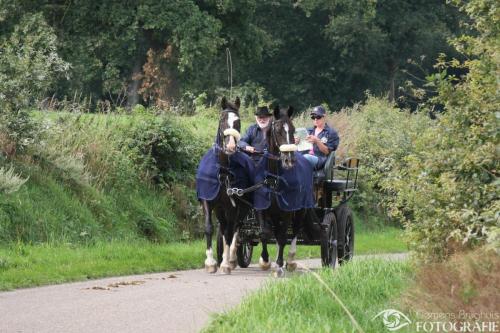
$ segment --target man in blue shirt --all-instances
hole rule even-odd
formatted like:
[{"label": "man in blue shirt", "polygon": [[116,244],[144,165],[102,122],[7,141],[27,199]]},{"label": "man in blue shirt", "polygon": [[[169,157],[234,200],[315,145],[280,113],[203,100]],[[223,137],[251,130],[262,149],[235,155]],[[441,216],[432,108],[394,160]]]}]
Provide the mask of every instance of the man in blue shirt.
[{"label": "man in blue shirt", "polygon": [[337,131],[329,126],[326,122],[326,110],[321,106],[315,106],[310,114],[313,121],[314,127],[308,129],[309,134],[305,139],[312,144],[313,148],[308,152],[304,156],[311,164],[315,170],[323,168],[329,154],[336,151],[340,140]]},{"label": "man in blue shirt", "polygon": [[[267,147],[266,137],[271,121],[272,114],[266,106],[262,106],[257,108],[255,115],[256,124],[251,125],[247,130],[240,140],[238,144],[239,147],[253,154],[256,151],[260,152],[264,151]],[[255,161],[261,157],[254,155],[252,157]]]}]

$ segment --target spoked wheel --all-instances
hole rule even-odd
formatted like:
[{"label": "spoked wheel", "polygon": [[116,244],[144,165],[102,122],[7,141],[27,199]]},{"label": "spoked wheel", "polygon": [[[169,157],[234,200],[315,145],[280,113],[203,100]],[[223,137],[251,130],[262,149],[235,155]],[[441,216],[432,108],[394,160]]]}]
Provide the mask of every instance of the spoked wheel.
[{"label": "spoked wheel", "polygon": [[342,264],[352,259],[354,252],[354,226],[352,213],[350,209],[346,205],[342,205],[337,209],[338,233],[339,238],[338,247],[338,252],[339,264]]},{"label": "spoked wheel", "polygon": [[253,250],[253,246],[251,242],[246,241],[242,241],[238,247],[237,250],[237,257],[238,265],[242,268],[246,268],[250,265],[252,258]]},{"label": "spoked wheel", "polygon": [[220,266],[222,262],[223,258],[223,253],[224,249],[223,240],[222,234],[220,230],[220,226],[218,227],[217,238],[217,262],[218,266]]},{"label": "spoked wheel", "polygon": [[330,212],[324,215],[322,224],[329,227],[327,227],[326,239],[322,240],[321,249],[321,253],[322,263],[323,267],[329,267],[334,268],[336,264],[337,256],[337,224],[334,212]]}]

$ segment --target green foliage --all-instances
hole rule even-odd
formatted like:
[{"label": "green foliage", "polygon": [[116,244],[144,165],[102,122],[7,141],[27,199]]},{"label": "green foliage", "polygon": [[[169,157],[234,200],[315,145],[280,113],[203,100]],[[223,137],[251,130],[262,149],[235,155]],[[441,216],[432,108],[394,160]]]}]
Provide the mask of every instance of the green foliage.
[{"label": "green foliage", "polygon": [[434,84],[438,87],[439,94],[435,100],[445,106],[445,112],[438,120],[435,128],[426,130],[416,145],[433,148],[414,154],[409,158],[408,184],[419,184],[417,196],[407,187],[402,187],[400,195],[408,201],[408,208],[414,212],[414,219],[408,224],[413,247],[424,255],[447,256],[459,247],[469,247],[485,242],[489,233],[500,227],[498,216],[500,205],[498,198],[498,174],[499,164],[497,148],[500,143],[498,128],[498,111],[500,107],[498,77],[500,70],[500,60],[498,56],[500,49],[500,31],[498,23],[498,15],[500,7],[496,1],[477,0],[468,2],[456,1],[472,20],[471,24],[479,33],[478,37],[464,36],[455,40],[454,44],[470,59],[462,63],[455,61],[449,63],[439,62],[437,65],[440,70],[450,70],[457,67],[465,68],[469,71],[464,77],[439,80]]},{"label": "green foliage", "polygon": [[[106,239],[143,238],[156,242],[167,242],[177,239],[190,239],[200,234],[198,223],[200,219],[197,200],[192,190],[192,181],[196,166],[203,152],[209,147],[217,125],[217,121],[200,118],[188,118],[155,116],[151,110],[142,110],[132,115],[51,113],[32,113],[33,118],[43,126],[39,142],[34,146],[31,160],[15,160],[15,173],[28,180],[18,191],[7,196],[2,194],[0,209],[0,242],[22,241],[27,242],[70,242],[87,244]],[[9,185],[13,182],[8,171]]]},{"label": "green foliage", "polygon": [[[429,84],[437,89],[438,95],[430,102],[444,106],[444,112],[433,121],[421,114],[409,114],[375,99],[369,99],[360,112],[354,112],[351,119],[354,130],[350,139],[363,161],[361,205],[373,206],[376,202],[392,217],[405,224],[410,245],[425,260],[443,259],[458,250],[496,241],[500,224],[498,213],[500,209],[498,171],[499,167],[498,152],[500,137],[498,130],[498,111],[500,107],[498,77],[500,71],[499,44],[498,13],[500,9],[496,1],[478,1],[458,2],[471,18],[471,23],[477,32],[477,36],[465,35],[452,42],[469,60],[462,62],[455,60],[447,62],[442,56],[436,65],[440,73],[432,76]],[[454,72],[458,69],[466,70],[463,77],[447,76],[446,71]]]},{"label": "green foliage", "polygon": [[367,101],[359,110],[355,109],[351,112],[350,119],[351,127],[343,144],[349,146],[362,161],[362,166],[359,176],[361,189],[355,200],[360,209],[367,211],[378,211],[401,223],[405,221],[405,217],[412,218],[405,214],[404,208],[407,204],[397,195],[400,184],[406,182],[407,176],[408,156],[415,152],[427,148],[423,146],[417,146],[416,143],[424,130],[435,128],[432,122],[425,114],[414,114],[398,109],[388,101],[369,96]]},{"label": "green foliage", "polygon": [[[1,149],[8,154],[23,150],[35,139],[37,131],[36,124],[32,122],[26,109],[37,97],[46,94],[53,85],[59,74],[67,71],[69,65],[61,59],[57,53],[57,40],[54,31],[46,22],[41,14],[23,16],[18,24],[14,25],[10,34],[3,34],[0,38],[0,99],[0,131],[3,137]],[[0,21],[0,31],[7,33],[5,23]],[[14,143],[14,147],[10,148],[8,152],[5,146],[9,141]]]},{"label": "green foliage", "polygon": [[266,51],[262,62],[254,62],[244,72],[244,79],[252,80],[265,87],[273,96],[302,108],[324,102],[337,109],[364,99],[366,89],[377,95],[385,94],[390,91],[390,97],[397,97],[397,87],[407,80],[418,86],[422,85],[421,78],[405,74],[404,70],[412,70],[408,59],[423,57],[423,67],[430,72],[434,61],[439,52],[453,53],[446,41],[458,32],[458,16],[455,8],[442,2],[385,0],[373,1],[353,1],[307,0],[294,3],[286,1],[270,1],[258,9],[257,23],[271,34],[273,44]]},{"label": "green foliage", "polygon": [[[378,95],[390,89],[394,93],[397,86],[408,79],[419,86],[419,80],[404,74],[408,58],[424,57],[423,67],[430,72],[433,60],[439,52],[451,53],[445,40],[459,31],[457,13],[453,6],[428,0],[417,2],[407,0],[353,1],[306,0],[297,2],[283,1],[230,0],[222,1],[196,1],[192,0],[127,2],[112,0],[100,3],[76,3],[66,4],[14,0],[0,3],[0,22],[3,35],[9,35],[20,22],[21,17],[43,20],[41,27],[49,26],[58,38],[53,54],[69,63],[70,80],[60,78],[46,95],[35,95],[30,98],[54,97],[58,101],[84,99],[89,109],[95,109],[136,105],[140,93],[144,103],[158,104],[163,99],[169,104],[177,104],[187,92],[197,96],[206,91],[209,102],[217,100],[219,88],[229,86],[228,78],[229,72],[226,49],[231,52],[234,87],[250,81],[270,92],[276,98],[301,107],[325,101],[335,108],[341,107],[363,98],[367,89]],[[159,89],[164,93],[157,96],[142,93],[142,89]],[[159,80],[153,83],[147,78]]]},{"label": "green foliage", "polygon": [[131,129],[130,135],[127,135],[122,145],[127,149],[129,158],[138,166],[138,170],[144,172],[146,178],[157,184],[163,184],[172,182],[193,174],[198,163],[199,154],[196,150],[196,141],[190,137],[183,134],[180,129],[176,128],[168,118],[164,117],[145,117],[143,120],[135,124]]}]

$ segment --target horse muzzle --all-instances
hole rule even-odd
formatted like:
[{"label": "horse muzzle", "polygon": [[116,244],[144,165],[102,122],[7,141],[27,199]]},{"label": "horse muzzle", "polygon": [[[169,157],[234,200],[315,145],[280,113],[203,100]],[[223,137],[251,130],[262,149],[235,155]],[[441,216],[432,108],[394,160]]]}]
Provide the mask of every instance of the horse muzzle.
[{"label": "horse muzzle", "polygon": [[297,145],[293,144],[284,144],[279,147],[280,152],[294,152],[298,150],[298,149]]},{"label": "horse muzzle", "polygon": [[223,134],[225,137],[230,136],[232,136],[236,141],[237,143],[240,140],[241,136],[239,132],[236,129],[230,128],[224,130]]}]

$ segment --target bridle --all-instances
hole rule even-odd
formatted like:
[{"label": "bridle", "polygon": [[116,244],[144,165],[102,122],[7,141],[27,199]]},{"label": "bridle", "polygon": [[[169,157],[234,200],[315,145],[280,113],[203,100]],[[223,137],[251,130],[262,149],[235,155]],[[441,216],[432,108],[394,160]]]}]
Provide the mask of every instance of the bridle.
[{"label": "bridle", "polygon": [[[222,111],[222,115],[218,127],[216,142],[214,144],[213,148],[219,157],[218,164],[217,162],[219,171],[217,176],[220,184],[228,189],[232,188],[231,187],[231,178],[234,178],[234,175],[230,167],[230,154],[228,154],[224,146],[224,140],[227,135],[232,135],[237,143],[236,133],[240,133],[232,128],[231,129],[235,132],[228,133],[228,129],[222,129],[223,124],[222,121],[223,119],[227,119],[229,113],[234,113],[238,116],[238,111],[230,108],[227,108]],[[232,204],[235,208],[235,203],[233,198],[229,196]],[[223,166],[221,162],[226,162]],[[220,159],[223,158],[224,160]]]},{"label": "bridle", "polygon": [[[224,148],[224,143],[225,137],[229,135],[233,136],[236,142],[239,140],[240,136],[239,131],[232,128],[228,128],[223,130],[221,127],[223,122],[219,121],[218,131],[217,134],[217,138],[215,144],[224,154],[228,155]],[[226,108],[221,112],[225,115],[224,117],[227,121],[228,114],[230,113],[234,113],[238,116],[238,111],[230,108]]]},{"label": "bridle", "polygon": [[282,120],[274,120],[271,122],[270,135],[270,139],[274,141],[269,143],[274,143],[274,147],[278,148],[279,153],[275,154],[274,152],[269,154],[270,159],[276,160],[280,160],[282,158],[282,154],[286,152],[291,152],[295,150],[283,150],[284,145],[285,146],[289,146],[289,148],[296,145],[290,143],[290,135],[288,130],[286,130],[287,138],[287,144],[280,145],[278,141],[277,135],[276,132],[276,125],[278,121],[284,122],[283,128],[286,124],[286,126],[290,127],[290,125]]}]

